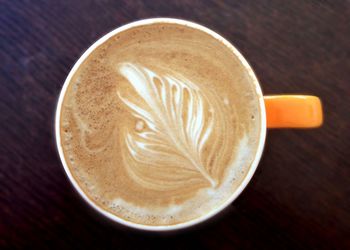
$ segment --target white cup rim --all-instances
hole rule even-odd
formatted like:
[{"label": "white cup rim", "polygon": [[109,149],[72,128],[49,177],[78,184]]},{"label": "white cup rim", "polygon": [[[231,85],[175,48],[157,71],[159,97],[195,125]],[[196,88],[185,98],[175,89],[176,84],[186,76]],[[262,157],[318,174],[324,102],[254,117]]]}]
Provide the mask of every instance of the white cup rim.
[{"label": "white cup rim", "polygon": [[[238,197],[250,181],[259,163],[264,147],[266,135],[266,114],[263,94],[258,80],[250,65],[237,49],[228,41],[220,35],[213,31],[203,26],[193,22],[180,19],[170,18],[151,18],[137,21],[127,24],[113,30],[102,37],[92,44],[77,61],[71,70],[65,81],[59,96],[55,118],[55,134],[57,147],[60,158],[66,174],[75,189],[86,202],[99,213],[113,221],[132,228],[148,231],[169,231],[187,228],[205,221],[208,220],[222,211]],[[225,202],[215,209],[204,215],[189,221],[173,225],[162,225],[156,226],[139,224],[127,221],[97,206],[83,191],[71,173],[66,162],[61,144],[60,129],[60,118],[62,105],[65,94],[72,77],[84,60],[99,46],[118,33],[139,26],[150,25],[155,23],[170,23],[183,25],[200,30],[212,36],[216,39],[220,41],[232,51],[239,59],[250,75],[256,88],[256,92],[259,97],[259,104],[261,112],[260,136],[257,151],[254,159],[245,177],[238,187]]]}]

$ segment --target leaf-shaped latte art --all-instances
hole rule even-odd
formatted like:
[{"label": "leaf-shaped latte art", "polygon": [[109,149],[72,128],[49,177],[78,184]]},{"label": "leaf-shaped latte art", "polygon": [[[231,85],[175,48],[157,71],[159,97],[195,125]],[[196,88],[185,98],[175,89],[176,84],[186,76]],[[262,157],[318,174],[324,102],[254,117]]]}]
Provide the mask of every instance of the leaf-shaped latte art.
[{"label": "leaf-shaped latte art", "polygon": [[213,175],[212,162],[209,158],[216,154],[218,142],[211,146],[207,144],[218,122],[214,106],[197,86],[186,79],[167,75],[161,76],[146,68],[135,64],[125,63],[118,66],[119,73],[127,79],[132,88],[134,95],[128,96],[118,92],[120,98],[137,122],[134,128],[125,128],[125,133],[122,139],[125,147],[124,157],[124,163],[131,178],[135,180],[138,184],[159,190],[160,185],[164,188],[172,189],[179,185],[185,185],[192,178],[200,178],[213,188],[217,185],[217,181]]}]

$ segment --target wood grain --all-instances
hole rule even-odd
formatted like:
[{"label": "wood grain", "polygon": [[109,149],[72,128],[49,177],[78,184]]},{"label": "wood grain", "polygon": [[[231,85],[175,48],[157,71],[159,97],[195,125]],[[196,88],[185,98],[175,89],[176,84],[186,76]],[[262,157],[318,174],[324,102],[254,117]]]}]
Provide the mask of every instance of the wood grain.
[{"label": "wood grain", "polygon": [[[154,1],[55,1],[0,1],[0,116],[1,120],[0,135],[0,248],[67,249],[150,249],[159,248],[182,249],[350,249],[350,244],[350,107],[348,99],[350,95],[350,1],[282,1],[273,0],[251,1]],[[198,22],[217,31],[237,46],[254,68],[266,94],[288,93],[313,94],[322,97],[326,121],[322,128],[315,130],[269,130],[263,158],[255,175],[248,187],[220,218],[211,223],[193,230],[176,234],[156,235],[130,231],[114,226],[98,217],[85,206],[73,190],[63,172],[55,147],[53,129],[53,118],[58,94],[71,67],[81,54],[99,37],[122,24],[139,19],[158,16],[182,18]]]}]

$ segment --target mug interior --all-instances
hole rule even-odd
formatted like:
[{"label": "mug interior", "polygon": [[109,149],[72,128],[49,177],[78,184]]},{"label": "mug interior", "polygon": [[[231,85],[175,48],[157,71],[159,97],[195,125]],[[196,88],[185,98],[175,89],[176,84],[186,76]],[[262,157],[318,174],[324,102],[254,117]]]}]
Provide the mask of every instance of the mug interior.
[{"label": "mug interior", "polygon": [[[260,160],[264,146],[266,134],[266,116],[263,95],[258,80],[251,67],[238,50],[229,42],[224,38],[215,32],[201,25],[192,22],[179,19],[167,18],[151,18],[129,23],[114,30],[105,35],[94,43],[78,60],[73,67],[65,81],[60,94],[57,106],[55,118],[55,133],[58,152],[66,174],[76,190],[85,201],[93,208],[101,214],[110,219],[121,224],[132,228],[150,231],[166,231],[182,229],[192,226],[207,220],[217,214],[224,209],[235,200],[248,184],[254,173]],[[253,161],[245,177],[238,187],[225,202],[205,215],[189,221],[173,225],[162,225],[156,226],[139,224],[124,220],[98,206],[91,200],[87,196],[80,187],[70,171],[64,156],[61,144],[60,127],[60,118],[63,100],[69,84],[74,74],[81,64],[94,50],[96,48],[113,36],[119,33],[132,28],[143,25],[150,25],[156,23],[168,23],[187,26],[199,30],[208,34],[224,44],[238,58],[253,81],[258,99],[261,114],[260,115],[261,118],[260,131],[257,150]]]}]

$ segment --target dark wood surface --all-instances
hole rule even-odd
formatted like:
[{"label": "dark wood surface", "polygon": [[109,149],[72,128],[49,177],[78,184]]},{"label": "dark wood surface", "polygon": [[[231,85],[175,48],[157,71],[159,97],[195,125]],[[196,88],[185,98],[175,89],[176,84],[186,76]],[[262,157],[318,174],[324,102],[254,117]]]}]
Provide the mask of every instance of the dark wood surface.
[{"label": "dark wood surface", "polygon": [[[350,1],[279,1],[275,0],[251,1],[85,1],[53,1],[0,1],[0,163],[0,249],[10,248],[55,249],[152,249],[157,248],[196,249],[350,249],[350,131]],[[323,128],[312,130],[269,130],[264,155],[256,173],[248,187],[219,219],[197,229],[176,234],[156,235],[130,231],[114,226],[98,217],[85,206],[73,190],[64,173],[55,148],[53,129],[53,120],[57,98],[64,81],[72,66],[82,53],[97,39],[114,28],[134,20],[157,16],[182,18],[195,21],[215,30],[236,45],[254,68],[266,94],[289,93],[313,94],[323,98],[325,121]]]}]

